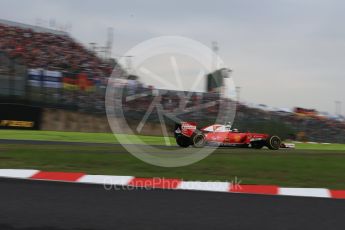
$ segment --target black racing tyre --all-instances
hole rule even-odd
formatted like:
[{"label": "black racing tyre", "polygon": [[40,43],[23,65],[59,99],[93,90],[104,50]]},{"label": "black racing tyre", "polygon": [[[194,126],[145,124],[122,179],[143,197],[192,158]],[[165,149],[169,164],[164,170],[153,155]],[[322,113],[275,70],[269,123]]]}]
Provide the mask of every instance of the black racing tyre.
[{"label": "black racing tyre", "polygon": [[190,144],[190,139],[182,135],[177,135],[176,138],[176,143],[181,147],[185,148],[189,147],[191,143]]},{"label": "black racing tyre", "polygon": [[205,143],[205,136],[202,134],[201,133],[194,135],[192,138],[193,146],[197,148],[199,148],[204,147]]},{"label": "black racing tyre", "polygon": [[252,142],[251,144],[251,148],[258,149],[262,149],[264,147],[264,143],[260,142],[259,142],[255,141],[257,142]]},{"label": "black racing tyre", "polygon": [[279,137],[277,136],[271,136],[267,139],[267,143],[266,144],[269,149],[273,150],[277,150],[279,149],[281,145],[281,141]]}]

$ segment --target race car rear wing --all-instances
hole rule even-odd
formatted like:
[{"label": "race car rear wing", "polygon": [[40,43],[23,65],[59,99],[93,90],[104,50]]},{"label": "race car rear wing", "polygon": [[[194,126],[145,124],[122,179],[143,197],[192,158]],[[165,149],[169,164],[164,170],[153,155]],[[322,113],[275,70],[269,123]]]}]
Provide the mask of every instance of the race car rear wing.
[{"label": "race car rear wing", "polygon": [[197,124],[194,122],[181,122],[181,124],[176,124],[175,129],[175,135],[180,134],[185,135],[183,136],[191,137],[193,135],[197,128]]}]

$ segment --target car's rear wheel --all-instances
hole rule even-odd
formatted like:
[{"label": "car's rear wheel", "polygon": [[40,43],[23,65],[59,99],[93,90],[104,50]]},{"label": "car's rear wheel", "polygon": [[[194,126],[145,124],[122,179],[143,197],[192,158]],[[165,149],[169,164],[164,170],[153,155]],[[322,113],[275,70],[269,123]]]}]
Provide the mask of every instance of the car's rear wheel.
[{"label": "car's rear wheel", "polygon": [[176,143],[181,147],[185,148],[189,147],[191,143],[190,144],[190,139],[182,135],[177,135],[176,138]]},{"label": "car's rear wheel", "polygon": [[269,149],[273,150],[277,150],[279,149],[281,145],[281,141],[279,137],[277,136],[271,136],[267,139],[267,143],[266,144]]},{"label": "car's rear wheel", "polygon": [[196,134],[192,139],[193,142],[193,146],[199,148],[204,147],[205,143],[205,136],[203,134],[199,133],[200,134]]}]

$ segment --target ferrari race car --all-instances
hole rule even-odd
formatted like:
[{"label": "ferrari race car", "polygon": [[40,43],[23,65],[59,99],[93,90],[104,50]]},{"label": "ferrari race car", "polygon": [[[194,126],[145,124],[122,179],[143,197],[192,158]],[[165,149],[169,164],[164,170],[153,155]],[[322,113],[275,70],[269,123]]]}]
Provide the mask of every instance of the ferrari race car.
[{"label": "ferrari race car", "polygon": [[265,146],[272,150],[277,150],[280,148],[294,148],[294,144],[286,144],[282,143],[280,138],[276,135],[262,134],[260,133],[240,132],[236,129],[231,129],[231,124],[223,125],[216,124],[205,127],[199,130],[195,122],[183,122],[175,125],[174,135],[177,143],[180,147],[188,147],[191,145],[195,147],[204,147],[205,145],[216,146],[243,147],[249,147],[257,149],[261,149]]}]

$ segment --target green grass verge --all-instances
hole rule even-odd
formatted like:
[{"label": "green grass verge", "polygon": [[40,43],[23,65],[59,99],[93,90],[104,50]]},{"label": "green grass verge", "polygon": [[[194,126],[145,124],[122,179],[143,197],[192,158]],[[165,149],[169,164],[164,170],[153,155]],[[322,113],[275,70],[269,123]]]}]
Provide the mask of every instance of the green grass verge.
[{"label": "green grass verge", "polygon": [[[46,144],[42,145],[28,144],[0,144],[0,168],[28,168],[51,171],[60,171],[83,172],[91,174],[124,175],[131,175],[143,177],[159,177],[180,178],[186,180],[213,180],[230,181],[237,177],[245,184],[274,184],[282,186],[303,187],[321,187],[337,189],[345,189],[345,145],[337,144],[313,144],[297,143],[297,150],[281,150],[277,151],[261,150],[224,148],[216,150],[213,154],[201,161],[189,166],[176,168],[164,168],[146,164],[129,154],[122,146],[78,145],[68,145]],[[68,132],[0,130],[0,139],[55,141],[88,142],[93,143],[119,143],[112,134],[104,133],[86,133]],[[140,136],[141,141],[151,144],[164,144],[164,139],[160,137],[148,136]],[[128,135],[121,135],[129,140],[136,142],[135,137]]]},{"label": "green grass verge", "polygon": [[[90,133],[74,132],[52,131],[42,131],[20,130],[0,130],[0,139],[23,140],[28,140],[51,141],[62,141],[75,142],[98,143],[119,143],[116,137],[111,133]],[[137,139],[144,142],[148,144],[158,145],[165,144],[164,138],[159,136],[147,136],[141,135],[141,136],[122,134],[117,134],[117,136],[127,139],[126,144],[135,143],[139,143]],[[174,139],[170,138],[170,143],[175,143]]]},{"label": "green grass verge", "polygon": [[296,147],[297,149],[310,150],[329,150],[340,151],[344,151],[345,153],[345,144],[330,144],[312,143],[296,143]]},{"label": "green grass verge", "polygon": [[188,166],[176,168],[165,168],[146,164],[128,153],[120,146],[98,146],[60,145],[0,144],[0,168],[28,168],[51,171],[84,172],[90,174],[123,175],[130,175],[142,177],[155,177],[178,178],[189,180],[231,181],[237,177],[244,184],[270,184],[295,187],[321,187],[337,189],[345,189],[345,153],[338,151],[292,150],[282,150],[278,151],[243,149],[231,149],[225,148],[216,150],[213,154],[203,160]]},{"label": "green grass verge", "polygon": [[[30,140],[51,141],[63,141],[76,142],[99,143],[119,143],[116,137],[111,133],[89,133],[73,132],[51,131],[40,131],[6,130],[0,130],[0,139]],[[137,139],[138,137],[142,141],[148,144],[157,145],[165,145],[165,141],[163,137],[157,136],[145,136],[143,135],[139,136],[123,134],[116,134],[120,137],[127,139],[126,144],[135,143],[139,143]],[[334,150],[345,151],[345,144],[322,144],[296,143],[296,148],[303,150]],[[175,141],[173,138],[169,138],[170,143],[175,146]]]}]

